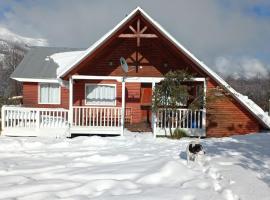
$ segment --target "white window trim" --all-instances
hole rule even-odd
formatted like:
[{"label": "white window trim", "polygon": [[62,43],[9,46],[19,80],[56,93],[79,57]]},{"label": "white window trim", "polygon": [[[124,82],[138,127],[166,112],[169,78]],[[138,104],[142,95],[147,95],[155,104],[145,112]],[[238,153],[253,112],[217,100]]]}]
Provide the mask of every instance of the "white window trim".
[{"label": "white window trim", "polygon": [[[86,83],[85,86],[85,98],[84,96],[85,105],[92,106],[103,106],[105,107],[116,106],[117,90],[116,84],[107,84],[91,83]],[[88,85],[96,85],[101,86],[99,85],[103,86],[101,85],[109,86],[113,86],[115,89],[115,99],[114,104],[110,105],[106,105],[98,104],[88,103],[87,100],[86,95],[87,97],[87,91],[86,89]]]},{"label": "white window trim", "polygon": [[38,104],[45,105],[60,105],[61,103],[61,87],[59,83],[59,102],[55,103],[42,103],[40,97],[40,88],[41,90],[40,86],[43,84],[53,84],[50,82],[42,82],[38,83]]}]

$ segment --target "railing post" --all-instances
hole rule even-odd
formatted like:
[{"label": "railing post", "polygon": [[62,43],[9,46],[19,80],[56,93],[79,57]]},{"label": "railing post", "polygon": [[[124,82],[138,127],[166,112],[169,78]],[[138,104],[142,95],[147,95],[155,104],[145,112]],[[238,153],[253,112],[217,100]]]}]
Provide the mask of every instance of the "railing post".
[{"label": "railing post", "polygon": [[1,126],[2,132],[4,130],[5,126],[5,106],[3,105],[1,109]]},{"label": "railing post", "polygon": [[39,130],[40,126],[40,110],[37,110],[36,113],[36,128],[38,128]]},{"label": "railing post", "polygon": [[204,99],[203,97],[204,101],[204,107],[202,113],[202,128],[204,131],[204,136],[206,136],[206,105],[207,101],[206,103],[207,89],[207,79],[204,79]]},{"label": "railing post", "polygon": [[125,79],[123,76],[122,85],[122,103],[121,118],[121,136],[125,135],[124,134],[124,132],[125,124],[124,126],[125,120]]},{"label": "railing post", "polygon": [[202,130],[203,128],[205,132],[206,130],[206,110],[205,107],[202,111]]}]

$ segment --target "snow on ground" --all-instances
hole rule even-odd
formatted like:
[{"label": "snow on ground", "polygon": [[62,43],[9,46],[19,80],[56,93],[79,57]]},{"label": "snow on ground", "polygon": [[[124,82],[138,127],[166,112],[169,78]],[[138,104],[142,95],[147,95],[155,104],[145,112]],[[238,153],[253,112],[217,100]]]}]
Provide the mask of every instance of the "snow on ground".
[{"label": "snow on ground", "polygon": [[38,200],[43,199],[81,199],[107,199],[112,200],[116,199],[131,200],[137,199],[148,200],[152,199],[181,200],[235,200],[239,199],[250,200],[256,199],[261,200],[270,199],[270,156],[269,145],[270,137],[269,133],[218,139],[206,139],[202,142],[205,147],[207,155],[202,163],[186,165],[185,152],[186,146],[190,139],[176,140],[161,138],[155,139],[149,134],[133,134],[129,133],[124,137],[79,137],[71,139],[31,138],[0,137],[0,199],[17,199],[21,200],[30,199]]}]

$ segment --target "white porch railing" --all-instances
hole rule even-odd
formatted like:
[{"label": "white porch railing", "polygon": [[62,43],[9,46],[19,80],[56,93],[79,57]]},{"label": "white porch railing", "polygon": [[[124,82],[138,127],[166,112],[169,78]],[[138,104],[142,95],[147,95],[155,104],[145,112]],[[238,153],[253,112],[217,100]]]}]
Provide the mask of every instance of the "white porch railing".
[{"label": "white porch railing", "polygon": [[73,126],[88,127],[120,127],[121,125],[121,108],[119,107],[83,107],[77,106],[79,107],[73,107]]},{"label": "white porch railing", "polygon": [[[70,136],[70,134],[112,134],[119,135],[122,127],[121,121],[122,113],[122,107],[72,107],[73,115],[70,115],[70,110],[55,108],[35,108],[15,106],[3,106],[1,111],[2,119],[2,135],[25,136],[52,135],[56,135],[58,136],[63,135]],[[132,122],[131,108],[126,108],[125,115],[125,122]]]},{"label": "white porch railing", "polygon": [[21,136],[41,136],[41,135],[61,137],[69,135],[68,128],[68,110],[64,109],[54,108],[32,108],[16,106],[3,106],[1,111],[2,123],[2,135]]},{"label": "white porch railing", "polygon": [[[122,108],[120,107],[93,107],[83,106],[85,107],[80,106],[76,106],[74,107],[73,108],[73,122],[72,126],[87,127],[121,127],[121,112]],[[126,108],[125,119],[126,117],[126,122],[130,122],[131,120],[131,108]]]},{"label": "white porch railing", "polygon": [[205,134],[205,110],[203,109],[198,110],[184,109],[178,109],[175,111],[171,110],[159,109],[157,113],[156,120],[156,135],[164,135],[167,130],[168,132],[170,125],[173,130],[177,128],[181,129],[186,130],[188,134],[196,136],[204,136]]},{"label": "white porch railing", "polygon": [[[69,125],[70,119],[69,110],[56,108],[31,108],[16,106],[2,106],[2,130],[4,135],[23,136],[36,136],[44,134],[55,134],[70,135],[71,133],[86,134],[112,134],[119,135],[122,127],[121,120],[122,107],[81,107],[79,106],[73,107],[73,119],[69,130]],[[193,111],[189,109],[177,109],[176,111],[160,109],[157,113],[156,118],[152,121],[155,121],[153,129],[155,135],[164,135],[169,129],[169,118],[172,118],[171,125],[172,129],[180,128],[186,130],[189,135],[205,136],[205,115],[206,113],[204,109]],[[125,122],[132,122],[132,112],[131,108],[126,108],[125,113]]]},{"label": "white porch railing", "polygon": [[3,106],[2,109],[2,129],[9,128],[62,128],[67,127],[68,123],[68,110],[62,109],[39,108],[31,108],[15,106]]}]

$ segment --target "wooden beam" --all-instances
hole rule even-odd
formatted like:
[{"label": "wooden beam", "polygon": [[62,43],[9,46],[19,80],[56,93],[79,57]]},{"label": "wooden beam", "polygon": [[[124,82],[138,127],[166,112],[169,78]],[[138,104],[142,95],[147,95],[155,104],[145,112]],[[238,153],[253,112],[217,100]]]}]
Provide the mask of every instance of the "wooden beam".
[{"label": "wooden beam", "polygon": [[136,30],[130,25],[129,27],[133,33],[136,33]]},{"label": "wooden beam", "polygon": [[[137,22],[137,34],[141,33],[140,32],[140,19],[138,19]],[[141,36],[137,35],[137,47],[141,46],[140,45],[140,37]]]},{"label": "wooden beam", "polygon": [[140,23],[140,19],[138,19],[137,22],[137,30],[135,30],[130,24],[129,29],[134,33],[132,34],[121,34],[117,37],[122,38],[136,38],[137,42],[137,47],[139,47],[141,42],[141,38],[155,38],[159,37],[155,34],[143,34],[147,29],[148,27],[146,26],[141,30],[140,31],[141,27],[140,29],[141,24]]},{"label": "wooden beam", "polygon": [[140,33],[144,33],[146,31],[148,27],[146,25],[140,32]]},{"label": "wooden beam", "polygon": [[154,34],[140,34],[140,38],[158,38],[158,36]]},{"label": "wooden beam", "polygon": [[140,30],[140,19],[138,19],[137,22],[137,31],[139,34]]},{"label": "wooden beam", "polygon": [[138,38],[136,37],[145,38],[158,38],[158,36],[154,34],[121,34],[120,33],[119,38]]},{"label": "wooden beam", "polygon": [[119,38],[135,38],[138,36],[135,34],[121,34],[120,33]]}]

